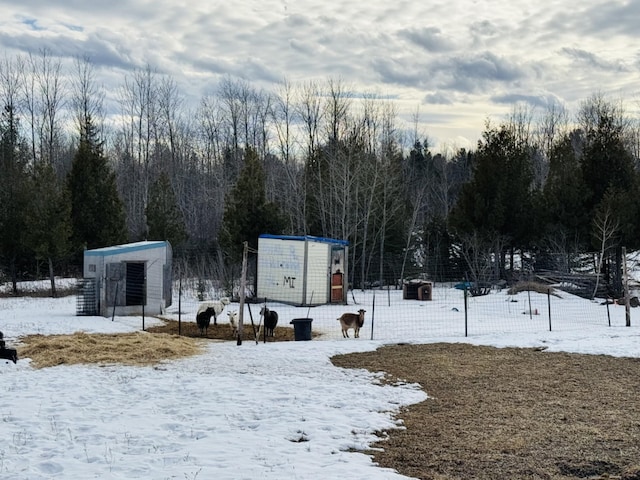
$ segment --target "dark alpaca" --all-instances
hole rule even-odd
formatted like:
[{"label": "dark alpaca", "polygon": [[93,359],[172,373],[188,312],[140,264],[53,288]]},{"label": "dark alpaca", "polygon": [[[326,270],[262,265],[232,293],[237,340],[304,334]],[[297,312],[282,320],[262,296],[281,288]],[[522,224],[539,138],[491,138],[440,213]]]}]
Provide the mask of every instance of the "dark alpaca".
[{"label": "dark alpaca", "polygon": [[212,307],[207,307],[206,309],[198,311],[196,318],[197,325],[200,331],[201,336],[205,335],[206,337],[209,324],[210,326],[211,317],[214,317],[214,324],[216,324],[216,310]]},{"label": "dark alpaca", "polygon": [[265,336],[275,337],[275,329],[277,325],[278,320],[278,316],[277,312],[270,310],[266,307],[261,308],[261,313],[264,317]]},{"label": "dark alpaca", "polygon": [[17,353],[16,349],[6,348],[6,346],[2,332],[0,332],[0,358],[3,359],[10,360],[14,363],[17,363]]}]

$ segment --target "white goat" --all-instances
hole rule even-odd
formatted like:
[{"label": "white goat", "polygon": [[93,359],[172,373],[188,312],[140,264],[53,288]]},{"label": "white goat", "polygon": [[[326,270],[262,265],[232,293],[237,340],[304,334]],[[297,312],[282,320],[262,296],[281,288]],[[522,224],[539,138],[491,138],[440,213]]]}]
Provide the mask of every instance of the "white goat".
[{"label": "white goat", "polygon": [[338,318],[340,322],[343,336],[345,338],[349,338],[348,331],[350,328],[354,328],[354,337],[359,339],[359,332],[364,323],[364,313],[367,312],[363,309],[359,309],[358,314],[350,313],[345,313]]},{"label": "white goat", "polygon": [[231,329],[233,338],[237,336],[238,330],[239,312],[237,311],[229,311],[231,312],[227,312],[229,317],[229,322]]},{"label": "white goat", "polygon": [[200,305],[198,310],[197,315],[201,313],[206,311],[207,309],[212,308],[213,310],[214,325],[217,325],[217,317],[221,314],[224,309],[230,302],[229,298],[223,296],[220,300],[203,302]]}]

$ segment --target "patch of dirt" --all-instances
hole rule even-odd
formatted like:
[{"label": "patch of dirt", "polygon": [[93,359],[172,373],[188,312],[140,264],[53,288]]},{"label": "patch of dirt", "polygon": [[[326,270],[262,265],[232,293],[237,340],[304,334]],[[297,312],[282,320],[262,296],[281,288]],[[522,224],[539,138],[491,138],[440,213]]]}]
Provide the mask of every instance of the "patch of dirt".
[{"label": "patch of dirt", "polygon": [[439,480],[452,479],[609,479],[632,480],[640,477],[640,359],[544,352],[534,349],[478,347],[464,344],[388,345],[376,351],[336,356],[332,360],[335,365],[347,368],[365,368],[375,372],[384,371],[393,379],[419,383],[430,398],[421,403],[404,408],[398,415],[407,428],[380,433],[383,438],[370,453],[378,464],[414,478]]}]

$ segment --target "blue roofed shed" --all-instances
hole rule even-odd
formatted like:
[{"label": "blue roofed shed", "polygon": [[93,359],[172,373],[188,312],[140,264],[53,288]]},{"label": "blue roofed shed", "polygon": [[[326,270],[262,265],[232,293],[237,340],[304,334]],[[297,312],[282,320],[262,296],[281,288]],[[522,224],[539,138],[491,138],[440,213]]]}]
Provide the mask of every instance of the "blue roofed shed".
[{"label": "blue roofed shed", "polygon": [[258,239],[257,296],[273,301],[298,305],[318,305],[330,303],[347,304],[347,282],[348,241],[310,236],[289,236],[262,234]]},{"label": "blue roofed shed", "polygon": [[162,313],[166,307],[171,306],[172,296],[172,249],[168,241],[143,241],[89,250],[84,251],[83,280],[79,295],[77,313],[81,315],[130,315],[143,313],[152,315]]}]

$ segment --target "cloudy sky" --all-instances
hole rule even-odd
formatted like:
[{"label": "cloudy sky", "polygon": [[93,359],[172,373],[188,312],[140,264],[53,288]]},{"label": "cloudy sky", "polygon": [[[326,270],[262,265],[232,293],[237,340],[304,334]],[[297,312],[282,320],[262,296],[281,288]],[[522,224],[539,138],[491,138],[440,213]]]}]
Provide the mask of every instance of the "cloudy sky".
[{"label": "cloudy sky", "polygon": [[162,73],[170,73],[187,96],[195,102],[205,93],[215,91],[218,81],[228,75],[244,78],[256,87],[274,91],[283,78],[294,83],[312,80],[340,79],[354,91],[393,99],[401,118],[410,122],[417,112],[431,143],[461,146],[476,144],[487,118],[500,119],[520,101],[542,109],[551,102],[561,102],[573,113],[580,102],[597,92],[625,100],[627,109],[635,111],[640,84],[640,49],[638,29],[640,22],[640,1],[588,0],[577,2],[550,0],[474,1],[470,0],[392,1],[243,0],[222,2],[213,0],[115,0],[91,2],[84,0],[0,0],[0,52],[10,55],[46,50],[67,60],[87,54],[107,88],[113,91],[129,74],[148,65]]}]

